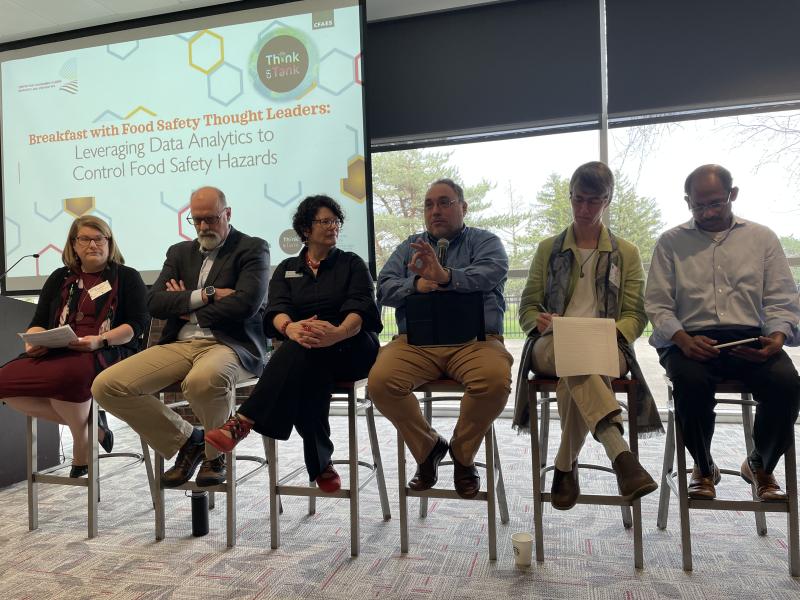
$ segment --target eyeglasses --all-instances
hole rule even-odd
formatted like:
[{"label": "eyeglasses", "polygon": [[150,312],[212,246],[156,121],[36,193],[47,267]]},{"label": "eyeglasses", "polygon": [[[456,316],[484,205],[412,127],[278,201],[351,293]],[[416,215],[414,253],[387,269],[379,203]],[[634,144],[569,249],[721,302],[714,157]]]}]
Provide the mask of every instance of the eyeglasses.
[{"label": "eyeglasses", "polygon": [[327,219],[316,219],[312,220],[312,222],[320,225],[326,228],[341,228],[343,224],[341,220],[337,219],[325,218]]},{"label": "eyeglasses", "polygon": [[449,198],[441,198],[435,201],[426,200],[424,204],[424,210],[432,210],[436,206],[441,209],[446,209],[459,201]]},{"label": "eyeglasses", "polygon": [[186,221],[190,224],[196,227],[200,227],[204,222],[208,225],[211,226],[218,224],[222,216],[226,211],[228,209],[222,209],[224,210],[215,216],[203,217],[195,217],[189,214],[186,218]]},{"label": "eyeglasses", "polygon": [[581,196],[576,196],[570,195],[571,203],[575,206],[588,206],[592,208],[596,208],[604,204],[608,199],[608,194],[601,196],[594,196],[585,198]]},{"label": "eyeglasses", "polygon": [[703,205],[692,206],[691,199],[688,195],[685,198],[692,213],[699,216],[709,210],[717,210],[729,204],[731,200],[731,191],[729,191],[725,201],[718,201]]},{"label": "eyeglasses", "polygon": [[93,241],[97,247],[101,247],[106,245],[109,239],[105,236],[94,237],[84,236],[76,236],[75,241],[81,246],[88,247]]}]

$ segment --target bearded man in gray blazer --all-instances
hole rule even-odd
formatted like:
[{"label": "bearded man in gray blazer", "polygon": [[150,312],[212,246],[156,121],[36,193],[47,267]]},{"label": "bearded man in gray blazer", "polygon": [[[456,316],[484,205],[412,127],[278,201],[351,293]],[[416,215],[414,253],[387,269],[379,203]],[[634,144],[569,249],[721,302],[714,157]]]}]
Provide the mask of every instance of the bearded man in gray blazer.
[{"label": "bearded man in gray blazer", "polygon": [[202,462],[196,484],[203,486],[218,485],[226,480],[225,456],[204,442],[204,429],[195,428],[152,394],[180,380],[183,394],[205,429],[220,427],[229,416],[237,380],[262,374],[266,354],[266,343],[262,323],[269,273],[269,248],[264,240],[243,234],[229,225],[231,210],[222,191],[212,187],[202,187],[191,195],[188,221],[197,229],[197,240],[177,243],[169,248],[161,273],[148,294],[148,306],[151,316],[168,321],[157,344],[104,371],[95,380],[92,390],[95,400],[109,412],[127,423],[153,448],[168,459],[177,453],[175,464],[162,477],[163,487],[176,487],[187,482]]}]

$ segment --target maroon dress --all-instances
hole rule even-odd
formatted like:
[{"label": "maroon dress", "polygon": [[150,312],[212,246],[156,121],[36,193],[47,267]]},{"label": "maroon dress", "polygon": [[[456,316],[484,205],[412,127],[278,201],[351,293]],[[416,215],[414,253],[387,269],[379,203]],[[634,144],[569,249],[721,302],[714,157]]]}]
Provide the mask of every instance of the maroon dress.
[{"label": "maroon dress", "polygon": [[[67,348],[51,349],[43,356],[36,358],[28,357],[24,355],[0,367],[0,398],[15,397],[44,397],[70,402],[85,402],[91,398],[91,385],[97,373],[94,352],[84,352],[71,350]],[[95,274],[83,275],[86,286],[80,293],[77,311],[69,315],[67,324],[71,326],[78,337],[90,335],[98,335],[100,325],[96,317],[95,303],[86,291],[101,281]]]}]

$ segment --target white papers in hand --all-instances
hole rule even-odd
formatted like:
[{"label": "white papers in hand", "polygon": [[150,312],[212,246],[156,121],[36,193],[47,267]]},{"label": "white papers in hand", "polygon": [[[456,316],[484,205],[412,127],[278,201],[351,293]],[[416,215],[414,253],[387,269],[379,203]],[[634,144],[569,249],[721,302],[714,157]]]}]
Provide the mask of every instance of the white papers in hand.
[{"label": "white papers in hand", "polygon": [[70,326],[66,325],[41,332],[27,333],[18,333],[23,341],[34,346],[41,346],[49,348],[55,348],[66,347],[69,343],[78,339],[77,336]]},{"label": "white papers in hand", "polygon": [[553,324],[556,373],[559,377],[591,374],[606,375],[616,378],[620,377],[615,323],[614,319],[572,317],[553,317]]}]

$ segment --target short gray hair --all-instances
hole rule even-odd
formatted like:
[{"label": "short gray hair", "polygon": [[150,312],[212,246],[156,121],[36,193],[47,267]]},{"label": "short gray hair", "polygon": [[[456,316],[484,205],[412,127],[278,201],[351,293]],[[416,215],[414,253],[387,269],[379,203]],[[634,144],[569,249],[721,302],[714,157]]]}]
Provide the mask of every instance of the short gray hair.
[{"label": "short gray hair", "polygon": [[445,185],[451,188],[456,194],[458,199],[461,203],[465,203],[464,192],[462,187],[449,178],[440,178],[435,181],[431,184],[431,188],[434,185],[441,184]]},{"label": "short gray hair", "polygon": [[578,167],[573,174],[570,180],[569,191],[571,196],[574,189],[577,187],[585,191],[600,195],[608,194],[609,202],[612,198],[614,189],[614,176],[612,171],[604,162],[598,161],[591,161]]},{"label": "short gray hair", "polygon": [[201,186],[194,190],[193,190],[190,196],[190,201],[200,189],[210,189],[216,192],[218,197],[218,201],[220,208],[227,208],[227,203],[225,194],[220,189],[213,186]]}]

